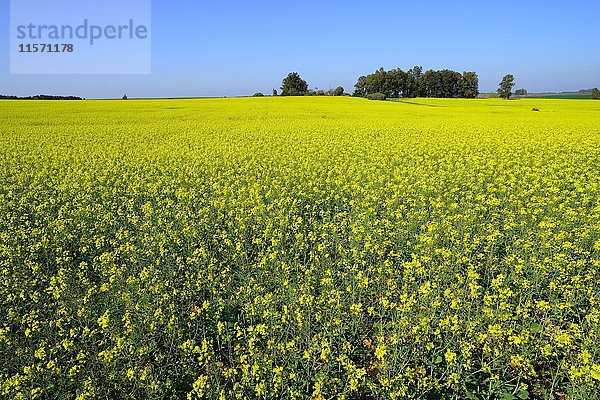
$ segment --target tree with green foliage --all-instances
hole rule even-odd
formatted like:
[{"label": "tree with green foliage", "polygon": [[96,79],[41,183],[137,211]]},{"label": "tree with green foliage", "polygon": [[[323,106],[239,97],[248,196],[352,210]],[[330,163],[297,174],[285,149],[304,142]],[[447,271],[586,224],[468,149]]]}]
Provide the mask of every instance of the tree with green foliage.
[{"label": "tree with green foliage", "polygon": [[272,96],[278,96],[278,93],[276,89],[273,89],[272,92]]},{"label": "tree with green foliage", "polygon": [[497,92],[499,96],[500,97],[508,100],[512,94],[512,89],[515,85],[514,81],[514,77],[512,74],[508,74],[503,77],[503,78],[499,85]]},{"label": "tree with green foliage", "polygon": [[408,78],[406,73],[400,68],[396,68],[391,70],[387,72],[386,81],[387,90],[391,95],[388,97],[396,98],[405,95],[406,91],[407,83]]},{"label": "tree with green foliage", "polygon": [[515,95],[522,96],[527,95],[528,91],[526,89],[520,88],[515,91]]},{"label": "tree with green foliage", "polygon": [[359,77],[358,81],[355,85],[355,91],[354,96],[365,97],[369,94],[377,93],[381,93],[388,97],[398,97],[397,90],[399,89],[394,86],[392,73],[395,71],[386,71],[381,67],[372,74]]},{"label": "tree with green foliage", "polygon": [[286,78],[284,78],[282,82],[281,93],[282,96],[302,96],[308,94],[308,83],[300,77],[300,76],[297,72],[293,72],[288,74]]},{"label": "tree with green foliage", "polygon": [[462,79],[462,75],[458,72],[446,69],[437,72],[440,76],[440,89],[441,89],[435,97],[448,98],[453,98],[460,97],[460,84]]},{"label": "tree with green foliage", "polygon": [[123,100],[127,100],[128,98],[127,94],[126,96],[125,94],[122,98]]},{"label": "tree with green foliage", "polygon": [[344,93],[344,88],[342,86],[338,86],[333,92],[333,95],[336,96],[342,96]]},{"label": "tree with green foliage", "polygon": [[600,90],[598,88],[594,88],[592,91],[592,99],[596,100],[600,100]]},{"label": "tree with green foliage", "polygon": [[255,92],[257,93],[254,93],[252,97],[264,97],[264,94],[260,92]]},{"label": "tree with green foliage", "polygon": [[458,97],[463,98],[475,98],[479,95],[478,84],[478,75],[474,72],[464,71],[460,79]]},{"label": "tree with green foliage", "polygon": [[407,98],[424,97],[423,93],[422,82],[422,66],[414,66],[405,73],[405,83],[402,96]]}]

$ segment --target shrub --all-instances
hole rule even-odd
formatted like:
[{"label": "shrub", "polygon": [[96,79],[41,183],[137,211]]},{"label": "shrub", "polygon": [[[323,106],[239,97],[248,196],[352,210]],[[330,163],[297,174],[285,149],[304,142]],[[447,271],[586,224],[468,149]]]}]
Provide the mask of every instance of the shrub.
[{"label": "shrub", "polygon": [[378,100],[383,101],[387,99],[386,95],[382,93],[373,93],[367,95],[367,99],[372,100]]},{"label": "shrub", "polygon": [[264,94],[260,92],[256,92],[258,93],[254,93],[252,97],[264,97]]}]

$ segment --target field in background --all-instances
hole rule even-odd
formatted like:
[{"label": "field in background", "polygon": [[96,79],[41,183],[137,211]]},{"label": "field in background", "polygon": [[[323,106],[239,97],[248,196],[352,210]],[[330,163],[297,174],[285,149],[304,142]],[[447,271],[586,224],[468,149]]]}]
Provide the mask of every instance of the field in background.
[{"label": "field in background", "polygon": [[[531,93],[522,96],[512,95],[511,100],[523,98],[536,99],[534,98],[551,99],[576,100],[592,100],[592,92],[586,92],[583,93],[579,92],[564,92],[562,93]],[[480,93],[479,98],[483,99],[494,98],[498,98],[498,95],[495,93]]]},{"label": "field in background", "polygon": [[591,100],[592,96],[591,92],[589,93],[561,93],[546,95],[543,96],[543,98],[552,99],[587,99]]},{"label": "field in background", "polygon": [[4,101],[0,109],[0,392],[2,397],[87,398],[297,398],[330,399],[412,398],[593,399],[600,387],[600,102],[533,99],[515,101],[416,99],[397,102],[379,102],[353,98],[247,98],[235,99],[59,102]]}]

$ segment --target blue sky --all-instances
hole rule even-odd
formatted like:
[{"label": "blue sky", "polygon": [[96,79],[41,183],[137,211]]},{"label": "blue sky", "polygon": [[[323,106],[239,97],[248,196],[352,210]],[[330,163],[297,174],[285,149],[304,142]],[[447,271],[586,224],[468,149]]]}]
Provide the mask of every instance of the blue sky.
[{"label": "blue sky", "polygon": [[517,86],[533,91],[563,91],[600,86],[600,34],[598,28],[600,1],[481,1],[326,1],[152,0],[152,73],[147,75],[9,75],[9,0],[0,0],[0,94],[30,95],[39,93],[83,96],[90,98],[120,97],[125,93],[132,97],[224,96],[247,95],[259,91],[267,93],[280,86],[281,80],[288,72],[297,71],[314,87],[325,89],[341,85],[350,91],[358,76],[372,72],[379,67],[407,69],[415,65],[436,69],[473,70],[479,74],[481,91],[493,91],[505,73],[515,74]]}]

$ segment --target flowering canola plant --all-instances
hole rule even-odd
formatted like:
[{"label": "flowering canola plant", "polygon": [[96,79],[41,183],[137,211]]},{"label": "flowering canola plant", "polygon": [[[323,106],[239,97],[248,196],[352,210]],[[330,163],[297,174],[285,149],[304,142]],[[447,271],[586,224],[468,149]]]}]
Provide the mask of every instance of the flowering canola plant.
[{"label": "flowering canola plant", "polygon": [[0,398],[372,399],[436,398],[505,399],[594,399],[600,391],[600,106],[591,101],[527,99],[513,101],[417,99],[404,102],[372,102],[356,98],[262,98],[234,99],[55,102],[4,101],[0,105]]}]

